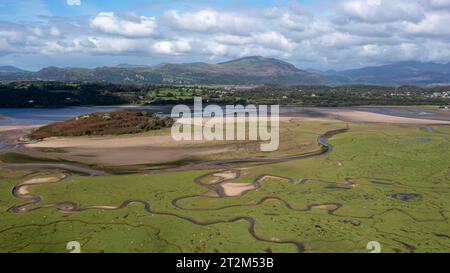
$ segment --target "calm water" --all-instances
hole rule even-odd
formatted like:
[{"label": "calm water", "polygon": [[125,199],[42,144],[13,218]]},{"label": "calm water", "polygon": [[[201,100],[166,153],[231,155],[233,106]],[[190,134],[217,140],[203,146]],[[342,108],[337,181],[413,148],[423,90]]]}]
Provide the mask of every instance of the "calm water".
[{"label": "calm water", "polygon": [[[170,115],[173,105],[152,105],[150,106],[136,106],[80,107],[54,108],[0,108],[0,116],[8,119],[6,120],[0,120],[0,125],[40,125],[67,120],[79,116],[96,112],[108,112],[126,109],[136,111],[147,111],[156,113],[162,115]],[[302,115],[314,117],[326,117],[332,111],[340,111],[355,110],[364,111],[388,115],[404,117],[429,119],[440,120],[450,120],[450,111],[428,110],[412,107],[377,107],[333,108],[303,107],[297,106],[280,106],[280,113],[287,114],[301,113]],[[193,113],[197,116],[201,113]],[[206,107],[206,103],[202,106]]]},{"label": "calm water", "polygon": [[[149,106],[115,106],[77,107],[55,108],[0,108],[0,117],[6,118],[6,120],[0,120],[0,126],[5,125],[41,125],[68,120],[83,115],[98,112],[108,112],[120,110],[143,111],[153,112],[159,115],[163,115],[170,116],[172,111],[173,105],[153,105]],[[190,107],[193,116],[201,116],[202,111],[194,112],[194,105],[187,105]],[[225,106],[221,106],[223,112],[226,113]],[[207,104],[203,104],[203,108],[207,106]],[[178,118],[180,116],[173,116],[174,118]],[[205,111],[205,113],[209,113],[211,111]]]},{"label": "calm water", "polygon": [[170,114],[171,107],[167,106],[130,107],[122,106],[124,107],[78,107],[56,108],[0,108],[0,116],[5,118],[8,120],[0,120],[0,125],[37,125],[46,124],[54,122],[58,122],[74,118],[79,116],[96,112],[108,112],[127,109],[132,110],[145,110],[157,113],[166,114]]}]

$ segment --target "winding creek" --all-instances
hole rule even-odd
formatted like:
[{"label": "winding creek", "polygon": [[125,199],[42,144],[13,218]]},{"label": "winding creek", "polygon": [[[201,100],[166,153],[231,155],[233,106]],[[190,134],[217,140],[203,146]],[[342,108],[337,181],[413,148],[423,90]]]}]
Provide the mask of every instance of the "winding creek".
[{"label": "winding creek", "polygon": [[[72,174],[65,174],[58,177],[36,178],[24,182],[13,189],[12,194],[17,198],[23,199],[25,201],[10,208],[7,212],[19,214],[45,209],[55,209],[61,213],[68,214],[92,210],[114,211],[123,209],[133,205],[142,205],[145,211],[154,215],[170,216],[200,226],[207,226],[245,221],[248,225],[248,232],[255,240],[268,243],[293,245],[300,254],[306,251],[304,243],[296,240],[284,240],[273,237],[267,238],[257,234],[255,230],[256,222],[255,218],[247,215],[241,215],[224,220],[210,221],[200,221],[193,218],[170,212],[158,211],[152,208],[149,202],[142,200],[126,200],[118,206],[107,206],[103,205],[82,207],[73,202],[67,201],[39,206],[44,197],[30,193],[31,188],[36,185],[60,183],[69,179]],[[242,196],[249,192],[259,188],[269,179],[274,179],[295,185],[307,183],[308,179],[296,180],[291,178],[272,175],[262,175],[235,194],[230,195],[225,188],[241,177],[241,171],[226,165],[237,161],[222,161],[210,163],[199,163],[192,169],[217,167],[217,171],[211,172],[195,178],[193,182],[204,188],[208,189],[209,193],[181,196],[176,198],[171,201],[172,206],[181,211],[217,211],[229,208],[257,206],[272,201],[277,201],[290,210],[302,212],[306,212],[316,209],[326,210],[328,214],[338,217],[343,217],[335,214],[343,205],[339,203],[332,203],[310,204],[302,208],[295,208],[288,201],[276,196],[265,196],[258,201],[247,204],[240,204],[211,208],[188,208],[181,205],[182,201],[192,198],[230,198]],[[291,157],[268,160],[256,159],[249,159],[248,162],[258,162],[262,164],[267,164],[312,158],[326,155],[332,152],[332,147],[327,141],[335,135],[347,132],[347,128],[328,132],[317,139],[320,149],[312,153]],[[38,169],[42,168],[64,170],[72,172],[81,173],[92,176],[109,174],[96,170],[63,164],[3,164],[4,167],[13,168]],[[403,193],[390,196],[392,198],[400,199],[405,201],[420,200],[422,196]],[[419,222],[425,222],[429,220],[420,220],[406,212],[398,209],[391,209],[383,213],[391,211],[399,211]],[[155,170],[151,173],[159,173],[180,171],[180,168],[168,168],[170,169]],[[385,186],[396,184],[378,180],[372,180],[371,183]],[[348,189],[356,185],[351,178],[346,178],[345,183]],[[361,225],[359,220],[351,220],[351,224],[355,226]],[[375,214],[367,217],[355,217],[363,219],[372,219],[379,214]],[[442,213],[442,221],[447,221],[447,217]],[[213,180],[207,178],[214,178]]]},{"label": "winding creek", "polygon": [[[143,173],[153,174],[194,170],[215,169],[218,170],[195,178],[193,182],[209,191],[209,193],[194,195],[179,196],[171,201],[172,206],[181,211],[216,211],[236,207],[258,206],[270,201],[277,201],[287,208],[294,211],[306,212],[316,209],[323,209],[333,216],[343,205],[338,203],[310,204],[303,208],[295,208],[285,200],[276,196],[266,196],[250,204],[231,205],[213,208],[189,208],[182,205],[183,201],[193,198],[209,198],[214,199],[239,197],[259,188],[269,180],[277,180],[296,185],[305,183],[309,180],[304,179],[298,181],[291,178],[265,174],[257,178],[251,183],[243,185],[239,188],[237,183],[232,183],[240,178],[241,174],[240,170],[233,168],[233,164],[246,163],[261,165],[308,159],[327,155],[333,151],[333,147],[328,143],[329,139],[338,134],[347,132],[349,128],[343,128],[325,133],[316,140],[320,147],[316,152],[287,157],[271,159],[251,158],[247,159],[214,161],[195,163],[185,166],[146,171]],[[61,176],[38,180],[28,180],[17,186],[12,190],[12,195],[25,201],[8,209],[9,212],[18,214],[45,209],[55,209],[62,213],[77,213],[90,210],[104,210],[109,211],[120,210],[136,204],[142,205],[144,210],[151,214],[175,217],[196,225],[207,226],[225,223],[233,223],[241,221],[248,223],[248,232],[256,240],[263,242],[278,244],[286,244],[295,246],[298,252],[306,252],[303,242],[292,240],[283,240],[275,238],[266,238],[257,234],[255,230],[256,221],[253,217],[246,215],[237,216],[227,220],[209,221],[201,221],[175,213],[158,211],[152,208],[151,204],[143,200],[126,200],[118,206],[95,206],[81,207],[76,203],[68,201],[39,206],[44,197],[30,193],[32,187],[39,185],[61,183],[69,179],[72,174],[65,174]],[[94,169],[66,164],[50,163],[8,164],[0,163],[0,167],[11,169],[23,169],[36,170],[47,169],[51,170],[55,169],[92,176],[108,176],[108,173]],[[415,194],[400,193],[389,196],[403,201],[421,200],[422,196]],[[345,179],[346,186],[334,185],[329,185],[328,190],[351,190],[355,185],[350,178]],[[396,186],[395,182],[377,180],[373,180],[369,183],[382,186]],[[6,147],[20,150],[20,146],[12,146],[10,142],[0,142],[0,150]],[[430,126],[422,129],[428,132],[440,132]],[[416,221],[422,222],[407,213],[403,212]],[[428,142],[428,139],[422,139],[418,142]],[[442,214],[443,221],[448,218]],[[236,187],[231,192],[230,188]],[[353,225],[358,225],[357,220]]]},{"label": "winding creek", "polygon": [[[62,213],[75,213],[90,210],[118,210],[123,209],[132,204],[138,204],[142,205],[145,211],[152,214],[170,216],[187,221],[195,225],[206,226],[224,223],[232,223],[240,221],[244,221],[249,224],[248,231],[254,239],[264,242],[280,244],[291,244],[295,246],[298,252],[304,252],[305,248],[302,242],[290,240],[283,240],[276,238],[265,238],[258,235],[255,231],[256,220],[252,217],[248,216],[238,216],[227,220],[204,222],[199,221],[192,218],[168,212],[161,212],[154,210],[148,202],[141,200],[127,200],[118,206],[98,206],[80,207],[75,203],[67,201],[43,206],[35,206],[43,200],[42,196],[34,195],[29,192],[31,187],[49,183],[57,183],[62,182],[71,177],[68,173],[59,178],[52,177],[30,180],[23,183],[15,187],[11,193],[16,197],[27,201],[12,207],[7,210],[12,213],[24,213],[44,209],[56,209]],[[211,209],[195,209],[185,208],[179,204],[181,200],[195,197],[210,198],[227,198],[231,196],[226,191],[226,185],[239,178],[241,174],[239,170],[227,167],[215,172],[200,176],[194,179],[195,183],[215,193],[214,196],[204,195],[193,195],[178,197],[171,202],[175,208],[186,211],[193,210],[211,211],[246,205],[232,205],[224,207]],[[328,132],[318,138],[319,150],[312,153],[291,157],[275,159],[249,159],[248,162],[258,162],[262,164],[268,164],[316,157],[326,155],[332,151],[332,147],[327,141],[335,135],[346,132],[348,128]],[[63,164],[0,164],[4,167],[15,169],[33,169],[40,168],[65,170],[94,176],[107,174],[96,170]],[[280,202],[289,209],[293,210],[306,212],[316,208],[327,210],[331,215],[343,205],[335,203],[319,204],[313,204],[301,209],[293,208],[287,201],[275,196],[266,196],[252,205],[256,206],[266,202],[275,200]],[[249,191],[257,189],[268,179],[277,179],[286,181],[292,184],[298,184],[305,183],[307,180],[297,181],[290,178],[270,175],[263,175],[255,180],[247,189],[232,197],[241,196]],[[237,161],[215,161],[217,162],[201,163],[197,167],[208,167],[217,166],[217,167],[236,162]],[[174,171],[181,171],[178,168],[151,171],[153,173],[158,173]],[[212,183],[207,183],[201,181],[212,176],[217,179]],[[244,160],[239,160],[239,162],[247,162]]]}]

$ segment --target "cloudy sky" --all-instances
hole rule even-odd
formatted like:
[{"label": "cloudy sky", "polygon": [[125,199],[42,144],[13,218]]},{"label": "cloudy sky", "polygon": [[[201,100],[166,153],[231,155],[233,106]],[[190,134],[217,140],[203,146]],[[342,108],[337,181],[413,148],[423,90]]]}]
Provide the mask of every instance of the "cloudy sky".
[{"label": "cloudy sky", "polygon": [[258,55],[283,59],[303,68],[325,69],[344,69],[409,60],[444,62],[450,62],[450,0],[304,0],[294,1],[272,0],[218,0],[214,1],[202,0],[126,0],[0,0],[0,65],[12,65],[33,70],[48,66],[73,67],[85,67],[108,66],[126,63],[153,65],[165,62],[217,62],[245,56]]}]

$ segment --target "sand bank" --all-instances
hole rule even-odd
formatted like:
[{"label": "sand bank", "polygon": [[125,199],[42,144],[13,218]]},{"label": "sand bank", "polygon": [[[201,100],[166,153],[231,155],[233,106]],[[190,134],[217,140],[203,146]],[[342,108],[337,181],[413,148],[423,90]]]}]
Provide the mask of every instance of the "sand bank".
[{"label": "sand bank", "polygon": [[221,185],[223,189],[226,196],[230,197],[234,197],[239,196],[243,194],[248,191],[256,189],[256,186],[252,183],[242,184],[244,183],[225,183]]},{"label": "sand bank", "polygon": [[344,121],[355,122],[378,123],[405,124],[450,124],[450,121],[445,121],[424,119],[410,118],[394,116],[374,113],[367,112],[363,111],[350,110],[346,111],[341,111],[331,112],[335,115],[340,119]]},{"label": "sand bank", "polygon": [[4,126],[0,126],[0,132],[8,131],[19,130],[28,130],[38,128],[42,126],[43,125],[34,125],[20,126],[6,125]]}]

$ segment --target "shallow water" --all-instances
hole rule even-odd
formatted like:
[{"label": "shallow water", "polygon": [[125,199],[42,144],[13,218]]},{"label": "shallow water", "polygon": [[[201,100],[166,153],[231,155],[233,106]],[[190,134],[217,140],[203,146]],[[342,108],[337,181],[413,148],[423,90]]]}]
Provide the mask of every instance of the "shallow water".
[{"label": "shallow water", "polygon": [[417,142],[420,143],[427,143],[432,142],[432,139],[428,138],[420,138],[422,139],[418,139]]},{"label": "shallow water", "polygon": [[422,197],[420,194],[412,193],[413,194],[405,193],[396,193],[398,194],[394,194],[390,195],[390,197],[407,202],[415,201],[419,201],[423,198]]},{"label": "shallow water", "polygon": [[380,185],[393,186],[396,184],[392,182],[378,181],[370,181],[370,183]]},{"label": "shallow water", "polygon": [[[47,108],[0,108],[0,117],[5,117],[7,120],[0,120],[0,125],[8,125],[12,126],[21,125],[40,125],[67,120],[79,116],[96,112],[108,112],[120,110],[147,111],[156,113],[160,115],[171,115],[173,105],[152,105],[148,106],[105,106],[83,107]],[[298,114],[309,117],[327,117],[333,111],[344,111],[353,110],[370,112],[394,116],[416,118],[439,120],[446,120],[450,121],[450,112],[435,110],[424,111],[423,109],[411,107],[350,107],[328,108],[313,107],[291,106],[280,106],[280,114],[285,115],[293,115]],[[193,106],[189,105],[194,116],[199,116],[202,112],[193,112]],[[221,105],[224,114],[225,112],[225,106]],[[208,106],[204,102],[203,107]]]},{"label": "shallow water", "polygon": [[350,190],[353,188],[351,187],[347,187],[334,185],[330,185],[325,187],[327,189],[342,190]]},{"label": "shallow water", "polygon": [[[6,118],[6,120],[0,120],[0,126],[5,125],[13,126],[24,125],[41,125],[68,120],[80,116],[97,112],[109,112],[121,110],[142,111],[146,111],[155,113],[159,115],[171,116],[172,112],[173,105],[153,105],[149,106],[105,106],[83,107],[48,108],[0,108],[0,117]],[[194,107],[192,105],[188,105],[191,111],[191,116],[201,116],[202,113],[211,115],[212,111],[194,111]],[[226,116],[225,106],[221,106],[224,116]],[[171,117],[177,118],[182,116],[175,115]],[[243,109],[237,110],[237,112],[242,113]],[[207,106],[207,104],[203,104],[203,108]],[[268,110],[270,111],[270,106]]]},{"label": "shallow water", "polygon": [[108,112],[128,109],[129,110],[143,111],[143,110],[166,114],[170,112],[171,107],[167,106],[147,106],[143,107],[121,106],[114,106],[110,107],[77,107],[55,108],[0,108],[0,116],[5,117],[7,120],[0,120],[0,125],[9,125],[13,126],[20,125],[40,125],[72,119],[79,116],[96,112]]}]

